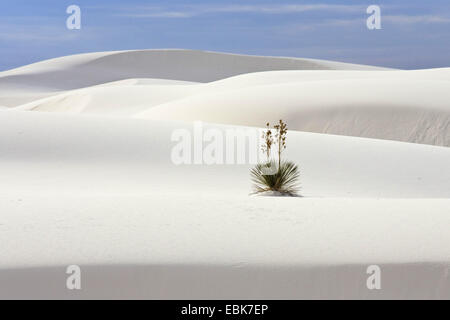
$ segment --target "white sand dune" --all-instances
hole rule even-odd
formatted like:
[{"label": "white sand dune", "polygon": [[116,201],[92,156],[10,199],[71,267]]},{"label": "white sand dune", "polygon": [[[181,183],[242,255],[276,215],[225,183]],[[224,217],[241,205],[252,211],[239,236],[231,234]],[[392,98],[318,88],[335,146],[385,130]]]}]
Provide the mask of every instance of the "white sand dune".
[{"label": "white sand dune", "polygon": [[[346,298],[369,299],[450,299],[450,165],[450,90],[450,68],[402,71],[306,59],[259,57],[180,50],[142,50],[85,54],[54,59],[0,73],[0,106],[0,117],[0,298],[92,298],[245,299]],[[243,130],[258,135],[257,127],[283,118],[289,125],[288,146],[284,156],[300,165],[303,197],[251,197],[250,164],[175,165],[171,158],[175,144],[171,135],[179,129],[194,133],[195,120],[203,120],[202,126],[225,138],[229,131]],[[82,271],[82,290],[66,290],[66,266],[78,264]],[[375,264],[382,268],[382,290],[367,290],[367,266]]]},{"label": "white sand dune", "polygon": [[[192,193],[248,194],[250,190],[249,171],[250,165],[174,165],[171,160],[171,151],[176,144],[170,140],[175,129],[194,130],[192,123],[158,121],[113,117],[76,117],[68,115],[14,111],[3,111],[0,120],[0,144],[4,150],[2,158],[0,189],[2,193],[27,194],[53,193],[82,194],[113,194]],[[301,165],[302,173],[303,194],[308,197],[433,198],[450,198],[450,168],[446,165],[450,160],[450,148],[367,139],[298,132],[292,131],[289,135],[289,147],[286,156]],[[225,139],[227,129],[236,126],[205,125],[204,131],[211,127],[220,129]],[[192,186],[186,184],[196,178],[196,184]],[[250,128],[257,137],[259,132]],[[159,183],[149,183],[155,179]],[[66,186],[60,189],[60,183]]]},{"label": "white sand dune", "polygon": [[211,122],[257,126],[269,120],[286,119],[291,129],[296,130],[402,141],[446,146],[450,146],[450,93],[448,81],[423,80],[415,78],[412,73],[409,79],[357,79],[309,81],[247,87],[239,89],[191,96],[150,108],[136,116],[153,119],[186,120],[199,120]]},{"label": "white sand dune", "polygon": [[14,109],[23,110],[54,112],[85,113],[89,114],[106,115],[134,115],[144,111],[151,107],[159,105],[179,99],[183,98],[197,91],[196,85],[145,85],[133,84],[134,79],[124,80],[125,84],[108,83],[104,85],[95,86],[84,89],[74,90],[54,96],[37,100],[17,107]]},{"label": "white sand dune", "polygon": [[210,83],[208,87],[222,88],[227,89],[238,89],[242,87],[261,85],[267,85],[302,82],[303,81],[337,80],[384,79],[412,79],[410,78],[425,80],[445,80],[450,81],[450,68],[442,68],[438,69],[418,70],[376,70],[376,72],[369,72],[366,70],[333,70],[332,72],[329,70],[294,70],[276,71],[258,72],[245,74],[227,78]]},{"label": "white sand dune", "polygon": [[[0,297],[57,298],[450,298],[449,272],[450,252],[448,235],[450,195],[450,148],[376,140],[296,132],[289,133],[290,148],[285,156],[301,165],[304,198],[263,198],[246,196],[250,191],[247,165],[176,166],[169,160],[174,142],[169,141],[173,129],[192,128],[191,123],[156,121],[124,118],[86,117],[6,110],[0,118],[0,147],[4,151],[0,163],[1,216],[0,239],[3,250],[0,265]],[[83,290],[79,292],[64,290],[65,268],[70,264],[79,264],[83,271]],[[373,292],[365,287],[366,269],[369,264],[380,264],[384,273],[383,291]],[[222,131],[233,127],[205,124],[205,129],[214,128]]]},{"label": "white sand dune", "polygon": [[[144,50],[80,55],[50,60],[3,73],[2,79],[10,86],[17,85],[30,87],[32,81],[56,90],[63,90],[58,94],[45,93],[44,98],[16,104],[18,109],[36,111],[82,113],[105,115],[132,116],[163,120],[201,120],[211,122],[255,126],[282,118],[289,122],[291,129],[303,131],[392,140],[443,146],[450,146],[450,115],[449,98],[450,68],[411,71],[389,70],[302,59],[269,58],[177,50]],[[190,65],[186,68],[176,67],[173,61],[181,59]],[[282,69],[290,67],[303,70],[284,70],[253,72],[259,70]],[[17,102],[21,102],[29,96],[21,95]],[[135,78],[143,75],[157,78]],[[34,76],[43,77],[42,81],[37,81]],[[330,70],[308,70],[304,69],[334,69]],[[57,73],[49,77],[49,71]],[[201,78],[202,73],[210,76]]]},{"label": "white sand dune", "polygon": [[116,87],[125,86],[133,86],[154,85],[165,85],[163,86],[172,85],[187,85],[198,84],[198,82],[185,81],[175,80],[163,79],[141,78],[130,78],[132,79],[119,80],[117,81],[107,82],[103,84],[98,85],[95,87],[108,86],[118,86]]},{"label": "white sand dune", "polygon": [[[291,129],[304,131],[393,140],[444,146],[450,146],[450,108],[448,102],[450,98],[449,81],[440,79],[436,80],[422,76],[423,72],[390,71],[389,80],[385,72],[368,72],[356,71],[354,76],[348,72],[333,80],[327,80],[327,74],[312,75],[310,80],[300,72],[272,72],[259,73],[236,77],[208,84],[186,85],[131,85],[132,79],[126,84],[98,86],[74,91],[22,105],[18,109],[25,110],[117,115],[127,115],[145,118],[164,120],[199,120],[220,123],[259,126],[269,120],[286,119]],[[449,69],[439,74],[445,76],[450,73]]]},{"label": "white sand dune", "polygon": [[[134,78],[152,78],[198,82],[208,82],[240,74],[252,72],[274,70],[382,70],[382,68],[318,60],[310,59],[270,57],[264,57],[208,52],[204,51],[167,49],[168,50],[141,50],[89,53],[51,59],[0,73],[0,104],[12,107],[45,97],[63,91],[77,89],[119,80]],[[25,97],[22,93],[29,93]]]},{"label": "white sand dune", "polygon": [[[267,198],[204,196],[150,195],[144,196],[111,196],[101,197],[63,196],[0,198],[4,220],[0,234],[1,246],[9,250],[2,255],[0,274],[0,298],[49,298],[68,299],[91,298],[214,299],[313,299],[346,299],[450,299],[449,272],[449,199],[432,200],[428,199],[369,199]],[[66,267],[73,264],[80,265],[82,278],[81,291],[66,289]],[[366,286],[368,265],[378,264],[381,269],[381,290],[368,290]]]}]

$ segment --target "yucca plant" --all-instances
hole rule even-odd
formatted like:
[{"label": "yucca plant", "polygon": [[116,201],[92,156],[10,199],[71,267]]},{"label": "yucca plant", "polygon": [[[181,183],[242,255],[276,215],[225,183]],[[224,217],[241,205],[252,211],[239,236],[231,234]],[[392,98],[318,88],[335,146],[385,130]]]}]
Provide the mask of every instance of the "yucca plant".
[{"label": "yucca plant", "polygon": [[[267,122],[267,130],[263,132],[262,137],[264,141],[262,148],[262,151],[266,153],[267,161],[261,164],[257,164],[251,171],[251,178],[254,185],[254,189],[255,193],[259,193],[269,191],[273,191],[283,193],[289,195],[297,195],[299,188],[298,180],[299,180],[300,173],[297,165],[291,162],[281,160],[282,151],[286,148],[286,143],[287,125],[280,119],[278,124],[273,127],[276,131],[274,140],[270,126]],[[270,159],[270,153],[272,146],[275,142],[277,145],[277,161]]]},{"label": "yucca plant", "polygon": [[[297,195],[299,187],[298,182],[300,172],[297,165],[288,161],[282,161],[277,169],[277,161],[272,161],[262,164],[257,164],[251,171],[251,177],[254,184],[254,192],[259,193],[269,191],[274,191],[291,195]],[[276,170],[272,170],[276,168]]]}]

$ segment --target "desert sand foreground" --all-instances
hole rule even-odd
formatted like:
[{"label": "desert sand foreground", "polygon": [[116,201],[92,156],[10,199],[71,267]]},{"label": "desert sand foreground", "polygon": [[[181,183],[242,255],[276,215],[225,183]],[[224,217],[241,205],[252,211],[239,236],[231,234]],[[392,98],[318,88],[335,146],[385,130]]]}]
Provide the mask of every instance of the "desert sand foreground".
[{"label": "desert sand foreground", "polygon": [[[144,196],[85,197],[77,196],[2,198],[2,212],[7,212],[1,233],[2,246],[8,250],[3,255],[0,276],[1,283],[0,298],[24,297],[29,298],[118,298],[201,299],[262,298],[266,299],[325,298],[448,298],[450,294],[448,279],[449,207],[450,201],[425,199],[391,200],[327,198],[283,199],[272,198],[227,197],[204,195],[193,196],[151,195]],[[80,291],[66,289],[66,267],[73,264],[80,265],[82,272],[82,287]],[[382,271],[382,289],[370,291],[366,288],[367,266],[378,264]]]},{"label": "desert sand foreground", "polygon": [[[450,72],[450,68],[406,71],[308,59],[257,57],[185,50],[145,50],[84,54],[49,60],[0,73],[0,294],[0,298],[45,298],[78,299],[82,298],[235,299],[348,299],[450,299]],[[251,195],[250,163],[237,164],[173,163],[174,131],[196,133],[196,126],[225,138],[230,129],[259,134],[258,128],[282,118],[289,124],[288,147],[284,156],[301,167],[301,197],[264,197]],[[82,290],[66,289],[66,267],[77,264],[82,269]],[[381,268],[381,290],[369,290],[366,284],[370,264]]]}]

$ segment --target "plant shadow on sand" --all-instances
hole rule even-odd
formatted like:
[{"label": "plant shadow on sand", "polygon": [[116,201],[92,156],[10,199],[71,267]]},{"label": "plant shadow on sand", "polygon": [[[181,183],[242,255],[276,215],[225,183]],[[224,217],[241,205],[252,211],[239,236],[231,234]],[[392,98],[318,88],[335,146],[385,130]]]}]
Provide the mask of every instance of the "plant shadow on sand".
[{"label": "plant shadow on sand", "polygon": [[272,191],[268,190],[270,191],[258,192],[254,192],[249,194],[252,196],[271,197],[287,197],[300,198],[304,198],[304,196],[299,194],[294,194],[284,193],[276,191]]}]

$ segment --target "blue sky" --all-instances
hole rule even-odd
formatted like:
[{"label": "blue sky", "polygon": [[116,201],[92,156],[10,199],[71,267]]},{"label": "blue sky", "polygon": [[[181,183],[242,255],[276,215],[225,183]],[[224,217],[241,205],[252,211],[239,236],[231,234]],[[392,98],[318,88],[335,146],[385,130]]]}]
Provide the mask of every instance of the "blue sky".
[{"label": "blue sky", "polygon": [[[66,55],[86,52],[116,50],[156,48],[185,48],[249,54],[305,57],[410,69],[436,67],[450,67],[450,0],[440,0],[327,1],[313,0],[306,1],[294,0],[218,0],[184,1],[156,0],[152,1],[136,0],[0,0],[0,71],[46,59]],[[366,26],[366,8],[373,3],[381,7],[382,30],[368,30]],[[81,6],[81,30],[67,30],[66,25],[66,8],[73,4]]]}]

